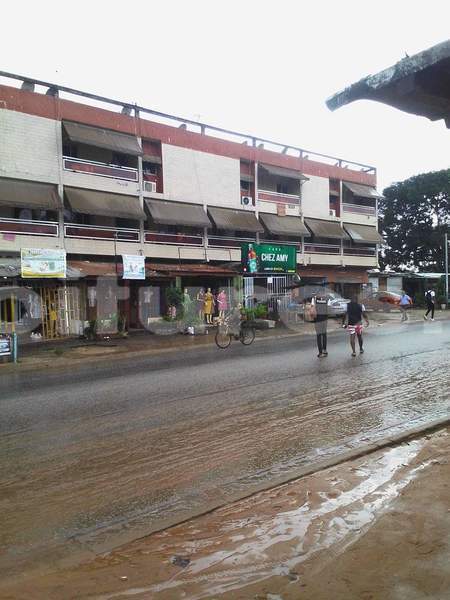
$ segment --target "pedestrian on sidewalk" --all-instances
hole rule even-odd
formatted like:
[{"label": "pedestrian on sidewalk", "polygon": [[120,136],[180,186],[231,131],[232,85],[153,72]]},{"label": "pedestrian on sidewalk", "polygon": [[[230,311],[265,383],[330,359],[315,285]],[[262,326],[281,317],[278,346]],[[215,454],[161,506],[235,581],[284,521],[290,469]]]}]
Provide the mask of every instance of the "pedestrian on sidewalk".
[{"label": "pedestrian on sidewalk", "polygon": [[315,327],[318,350],[318,358],[322,358],[328,356],[327,347],[327,333],[328,311],[328,299],[325,295],[319,294],[312,298],[312,301]]},{"label": "pedestrian on sidewalk", "polygon": [[401,313],[402,318],[401,319],[401,323],[406,322],[410,319],[409,318],[407,311],[411,306],[412,304],[412,300],[410,296],[408,296],[404,290],[402,290],[400,299],[399,306]]},{"label": "pedestrian on sidewalk", "polygon": [[348,328],[350,336],[350,343],[352,351],[352,356],[356,357],[356,336],[358,339],[360,354],[364,353],[363,345],[363,326],[362,321],[364,317],[367,328],[369,325],[369,321],[366,313],[365,306],[357,302],[355,296],[347,306],[347,312],[345,318],[344,328]]},{"label": "pedestrian on sidewalk", "polygon": [[430,289],[426,292],[425,297],[427,308],[427,310],[424,316],[424,320],[428,320],[428,316],[431,311],[431,321],[434,321],[435,303],[435,291],[432,289]]}]

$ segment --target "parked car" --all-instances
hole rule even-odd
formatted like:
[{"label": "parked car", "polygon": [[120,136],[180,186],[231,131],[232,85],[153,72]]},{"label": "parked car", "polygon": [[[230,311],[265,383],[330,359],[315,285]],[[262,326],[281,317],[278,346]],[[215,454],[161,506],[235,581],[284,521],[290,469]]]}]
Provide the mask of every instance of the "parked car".
[{"label": "parked car", "polygon": [[401,296],[397,293],[385,291],[379,291],[371,294],[364,298],[362,302],[367,310],[381,311],[385,312],[389,312],[394,309],[398,309],[400,304],[400,300]]},{"label": "parked car", "polygon": [[350,301],[350,299],[346,299],[335,293],[329,293],[328,296],[328,308],[330,316],[340,317],[346,314],[347,310],[347,305]]}]

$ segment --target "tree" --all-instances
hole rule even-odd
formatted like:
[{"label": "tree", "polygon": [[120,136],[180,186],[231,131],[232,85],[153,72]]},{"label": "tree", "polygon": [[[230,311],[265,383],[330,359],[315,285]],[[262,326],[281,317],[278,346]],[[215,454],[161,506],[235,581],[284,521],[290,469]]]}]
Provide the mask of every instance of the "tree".
[{"label": "tree", "polygon": [[418,269],[427,272],[444,270],[443,240],[445,231],[450,230],[450,169],[417,175],[384,189],[383,198],[379,203],[380,215],[379,228],[385,238],[387,247],[380,258],[380,267],[403,270]]}]

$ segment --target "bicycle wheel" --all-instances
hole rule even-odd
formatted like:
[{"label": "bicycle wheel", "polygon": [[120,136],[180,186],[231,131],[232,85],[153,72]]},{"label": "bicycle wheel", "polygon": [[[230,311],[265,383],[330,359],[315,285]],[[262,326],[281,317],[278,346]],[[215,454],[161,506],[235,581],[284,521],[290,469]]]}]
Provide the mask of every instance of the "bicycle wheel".
[{"label": "bicycle wheel", "polygon": [[246,327],[241,329],[241,332],[239,337],[240,341],[243,345],[248,345],[252,344],[255,338],[255,331],[253,327]]},{"label": "bicycle wheel", "polygon": [[231,344],[232,338],[231,334],[229,333],[227,329],[223,329],[219,327],[216,333],[215,338],[215,342],[218,347],[222,349],[226,348]]}]

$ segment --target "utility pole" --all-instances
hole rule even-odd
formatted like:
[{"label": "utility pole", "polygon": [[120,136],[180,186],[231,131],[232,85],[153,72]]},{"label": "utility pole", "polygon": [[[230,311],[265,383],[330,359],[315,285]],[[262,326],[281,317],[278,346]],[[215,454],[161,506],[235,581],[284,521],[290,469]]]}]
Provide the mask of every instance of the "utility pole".
[{"label": "utility pole", "polygon": [[448,233],[446,232],[444,237],[445,245],[445,303],[447,307],[448,305],[449,293],[449,283],[448,262]]}]

